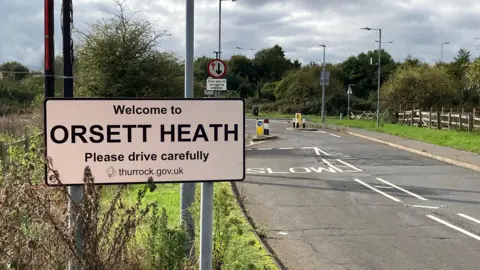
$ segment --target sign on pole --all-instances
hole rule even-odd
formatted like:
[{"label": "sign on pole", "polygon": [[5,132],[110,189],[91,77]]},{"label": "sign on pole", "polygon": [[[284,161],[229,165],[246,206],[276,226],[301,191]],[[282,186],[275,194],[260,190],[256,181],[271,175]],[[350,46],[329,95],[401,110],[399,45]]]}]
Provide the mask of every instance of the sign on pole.
[{"label": "sign on pole", "polygon": [[205,89],[204,92],[205,95],[209,96],[213,96],[214,95],[214,91],[209,90]]},{"label": "sign on pole", "polygon": [[352,90],[350,84],[348,87],[347,94],[350,95],[352,94]]},{"label": "sign on pole", "polygon": [[225,79],[209,79],[211,78],[207,79],[207,90],[218,91],[226,91],[227,89],[227,80]]},{"label": "sign on pole", "polygon": [[[328,86],[329,84],[330,77],[330,73],[329,71],[325,71],[325,86]],[[323,72],[321,72],[320,81],[320,85],[323,85]]]},{"label": "sign on pole", "polygon": [[[89,166],[95,179],[95,184],[112,184],[145,183],[150,176],[154,182],[200,182],[223,181],[243,181],[245,174],[245,138],[244,101],[240,99],[223,99],[219,100],[201,99],[142,99],[128,98],[122,99],[68,98],[56,99],[45,100],[45,128],[46,156],[51,158],[53,166],[60,176],[60,181],[66,185],[77,185],[84,184],[83,175],[85,167]],[[57,181],[50,179],[52,173],[45,170],[46,185],[59,185]]]},{"label": "sign on pole", "polygon": [[218,79],[223,78],[226,74],[227,67],[226,66],[225,62],[224,62],[220,59],[214,59],[210,61],[208,65],[208,74],[212,77],[216,79]]}]

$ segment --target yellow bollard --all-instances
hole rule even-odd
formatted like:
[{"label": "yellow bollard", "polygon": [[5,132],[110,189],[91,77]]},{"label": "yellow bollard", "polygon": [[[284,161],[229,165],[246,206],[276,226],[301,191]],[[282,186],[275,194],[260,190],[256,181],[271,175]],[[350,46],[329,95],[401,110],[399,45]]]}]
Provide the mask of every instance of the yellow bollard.
[{"label": "yellow bollard", "polygon": [[264,125],[263,120],[257,119],[256,122],[256,126],[257,136],[263,136],[264,134]]},{"label": "yellow bollard", "polygon": [[297,113],[295,114],[296,122],[296,128],[299,128],[299,126],[302,121],[302,115],[301,113]]}]

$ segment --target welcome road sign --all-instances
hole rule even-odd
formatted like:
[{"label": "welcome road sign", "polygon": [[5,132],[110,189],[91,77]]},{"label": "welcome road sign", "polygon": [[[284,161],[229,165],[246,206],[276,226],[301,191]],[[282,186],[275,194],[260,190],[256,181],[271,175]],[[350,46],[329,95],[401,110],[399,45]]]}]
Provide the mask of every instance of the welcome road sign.
[{"label": "welcome road sign", "polygon": [[[54,98],[45,100],[45,130],[46,156],[50,157],[54,168],[59,174],[60,181],[65,185],[74,185],[83,184],[84,167],[89,166],[97,184],[145,183],[150,176],[156,182],[242,181],[245,176],[245,138],[244,101],[240,99],[133,99]],[[46,170],[46,184],[51,185],[59,185],[57,179],[51,179],[52,173]]]}]

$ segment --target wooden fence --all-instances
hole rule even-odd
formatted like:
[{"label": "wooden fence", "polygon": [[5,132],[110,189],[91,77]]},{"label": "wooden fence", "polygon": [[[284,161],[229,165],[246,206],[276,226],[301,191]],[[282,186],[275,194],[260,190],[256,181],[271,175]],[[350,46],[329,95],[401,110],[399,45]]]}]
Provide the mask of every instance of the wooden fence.
[{"label": "wooden fence", "polygon": [[443,110],[431,110],[413,109],[411,110],[407,110],[398,113],[398,122],[405,125],[423,127],[441,129],[455,129],[464,130],[470,132],[480,130],[480,117],[475,109],[469,112],[464,111],[463,109],[455,112],[451,109],[447,113]]}]

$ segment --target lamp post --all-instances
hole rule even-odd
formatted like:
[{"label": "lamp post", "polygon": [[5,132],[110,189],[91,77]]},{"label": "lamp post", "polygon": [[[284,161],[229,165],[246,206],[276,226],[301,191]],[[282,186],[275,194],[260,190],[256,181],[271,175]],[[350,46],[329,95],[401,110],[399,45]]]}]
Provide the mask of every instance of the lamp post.
[{"label": "lamp post", "polygon": [[252,51],[256,50],[252,48],[247,49],[249,48],[242,48],[237,46],[236,49],[241,50],[245,51],[244,52],[244,56],[246,56],[246,51]]},{"label": "lamp post", "polygon": [[440,62],[443,62],[443,51],[444,45],[450,44],[450,42],[444,42],[442,43],[441,44],[441,55]]},{"label": "lamp post", "polygon": [[[392,44],[393,42],[394,41],[389,41],[387,42],[382,42],[383,46],[383,49],[386,50],[386,44]],[[380,41],[376,40],[374,41],[378,43]]]},{"label": "lamp post", "polygon": [[323,47],[323,55],[322,74],[322,99],[321,112],[322,126],[325,122],[325,55],[326,45],[324,44],[319,45],[319,46]]},{"label": "lamp post", "polygon": [[374,28],[365,27],[360,29],[371,31],[371,30],[375,30],[379,32],[379,37],[378,41],[379,45],[378,54],[378,61],[377,66],[378,64],[378,68],[377,97],[377,103],[376,122],[376,127],[379,128],[380,126],[380,115],[379,117],[380,109],[380,93],[381,73],[381,55],[382,35],[382,31],[379,27],[378,29]]}]

